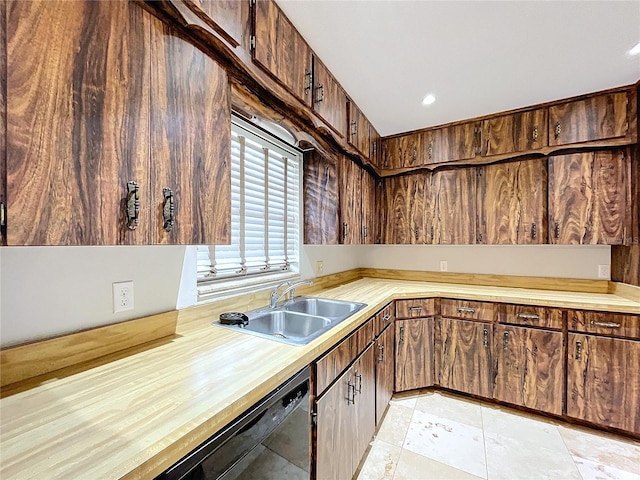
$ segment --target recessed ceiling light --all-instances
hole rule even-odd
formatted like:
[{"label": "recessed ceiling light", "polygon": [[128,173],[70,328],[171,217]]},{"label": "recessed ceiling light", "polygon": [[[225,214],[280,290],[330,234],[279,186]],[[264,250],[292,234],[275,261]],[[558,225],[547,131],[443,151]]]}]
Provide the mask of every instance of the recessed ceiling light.
[{"label": "recessed ceiling light", "polygon": [[640,42],[633,47],[629,50],[628,54],[631,55],[636,55],[640,54]]},{"label": "recessed ceiling light", "polygon": [[432,104],[436,101],[436,97],[432,94],[429,94],[425,96],[422,101],[422,105],[428,105]]}]

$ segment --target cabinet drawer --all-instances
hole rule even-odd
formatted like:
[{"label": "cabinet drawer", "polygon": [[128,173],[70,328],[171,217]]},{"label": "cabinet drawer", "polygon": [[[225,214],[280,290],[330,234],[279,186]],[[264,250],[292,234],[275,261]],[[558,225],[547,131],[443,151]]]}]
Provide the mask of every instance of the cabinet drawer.
[{"label": "cabinet drawer", "polygon": [[449,317],[487,321],[491,322],[494,321],[494,303],[471,301],[448,299],[441,299],[441,315],[444,317]]},{"label": "cabinet drawer", "polygon": [[636,339],[640,339],[640,315],[632,315],[602,312],[573,310],[568,312],[568,329],[572,331],[599,334]]},{"label": "cabinet drawer", "polygon": [[362,326],[323,357],[316,362],[316,395],[320,395],[351,363],[367,346],[374,338],[374,316]]},{"label": "cabinet drawer", "polygon": [[513,305],[499,305],[497,308],[498,322],[519,325],[533,326],[561,330],[563,326],[562,321],[562,310],[558,309],[535,306]]},{"label": "cabinet drawer", "polygon": [[393,303],[390,303],[381,310],[374,318],[374,335],[377,336],[383,331],[386,326],[394,321],[394,307]]},{"label": "cabinet drawer", "polygon": [[396,318],[408,318],[425,317],[435,315],[435,301],[434,297],[429,299],[396,300]]}]

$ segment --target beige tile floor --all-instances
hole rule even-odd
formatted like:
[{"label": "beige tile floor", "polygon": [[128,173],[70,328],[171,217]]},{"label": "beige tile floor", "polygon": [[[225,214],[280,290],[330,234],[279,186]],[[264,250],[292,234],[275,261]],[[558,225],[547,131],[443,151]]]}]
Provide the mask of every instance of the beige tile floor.
[{"label": "beige tile floor", "polygon": [[486,479],[491,480],[529,480],[538,479],[561,480],[640,480],[640,443],[546,419],[440,392],[397,396],[393,398],[382,424],[360,469],[358,480]]}]

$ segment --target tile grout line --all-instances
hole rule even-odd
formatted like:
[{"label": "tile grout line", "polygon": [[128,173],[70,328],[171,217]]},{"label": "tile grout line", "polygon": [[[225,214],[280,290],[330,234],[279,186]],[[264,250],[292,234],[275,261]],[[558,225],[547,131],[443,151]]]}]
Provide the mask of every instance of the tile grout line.
[{"label": "tile grout line", "polygon": [[576,457],[574,456],[566,442],[564,437],[561,432],[558,425],[556,423],[555,427],[567,451],[571,457],[572,461],[574,464],[579,475],[580,479],[585,480],[576,461]]},{"label": "tile grout line", "polygon": [[404,447],[411,423],[413,422],[413,416],[414,416],[417,404],[417,401],[419,397],[416,397],[416,400],[412,408],[412,410],[410,420],[406,430],[402,441],[402,445],[400,449],[400,454],[397,461],[391,478],[394,479],[403,451],[405,450]]},{"label": "tile grout line", "polygon": [[484,418],[483,411],[483,406],[479,404],[480,410],[480,415],[481,419],[483,444],[485,460],[485,479],[489,480],[488,469],[488,461],[487,448],[485,432]]}]

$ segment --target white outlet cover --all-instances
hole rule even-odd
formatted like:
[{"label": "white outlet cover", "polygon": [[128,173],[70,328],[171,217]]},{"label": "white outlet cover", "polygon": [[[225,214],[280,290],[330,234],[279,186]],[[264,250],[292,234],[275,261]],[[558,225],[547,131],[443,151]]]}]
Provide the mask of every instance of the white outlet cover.
[{"label": "white outlet cover", "polygon": [[448,270],[448,262],[446,261],[440,261],[440,271],[443,272],[447,272]]},{"label": "white outlet cover", "polygon": [[132,310],[134,309],[134,292],[133,281],[127,281],[123,282],[117,282],[113,283],[113,307],[114,313],[117,313]]},{"label": "white outlet cover", "polygon": [[610,279],[610,266],[605,264],[603,265],[598,265],[598,278],[605,279]]}]

